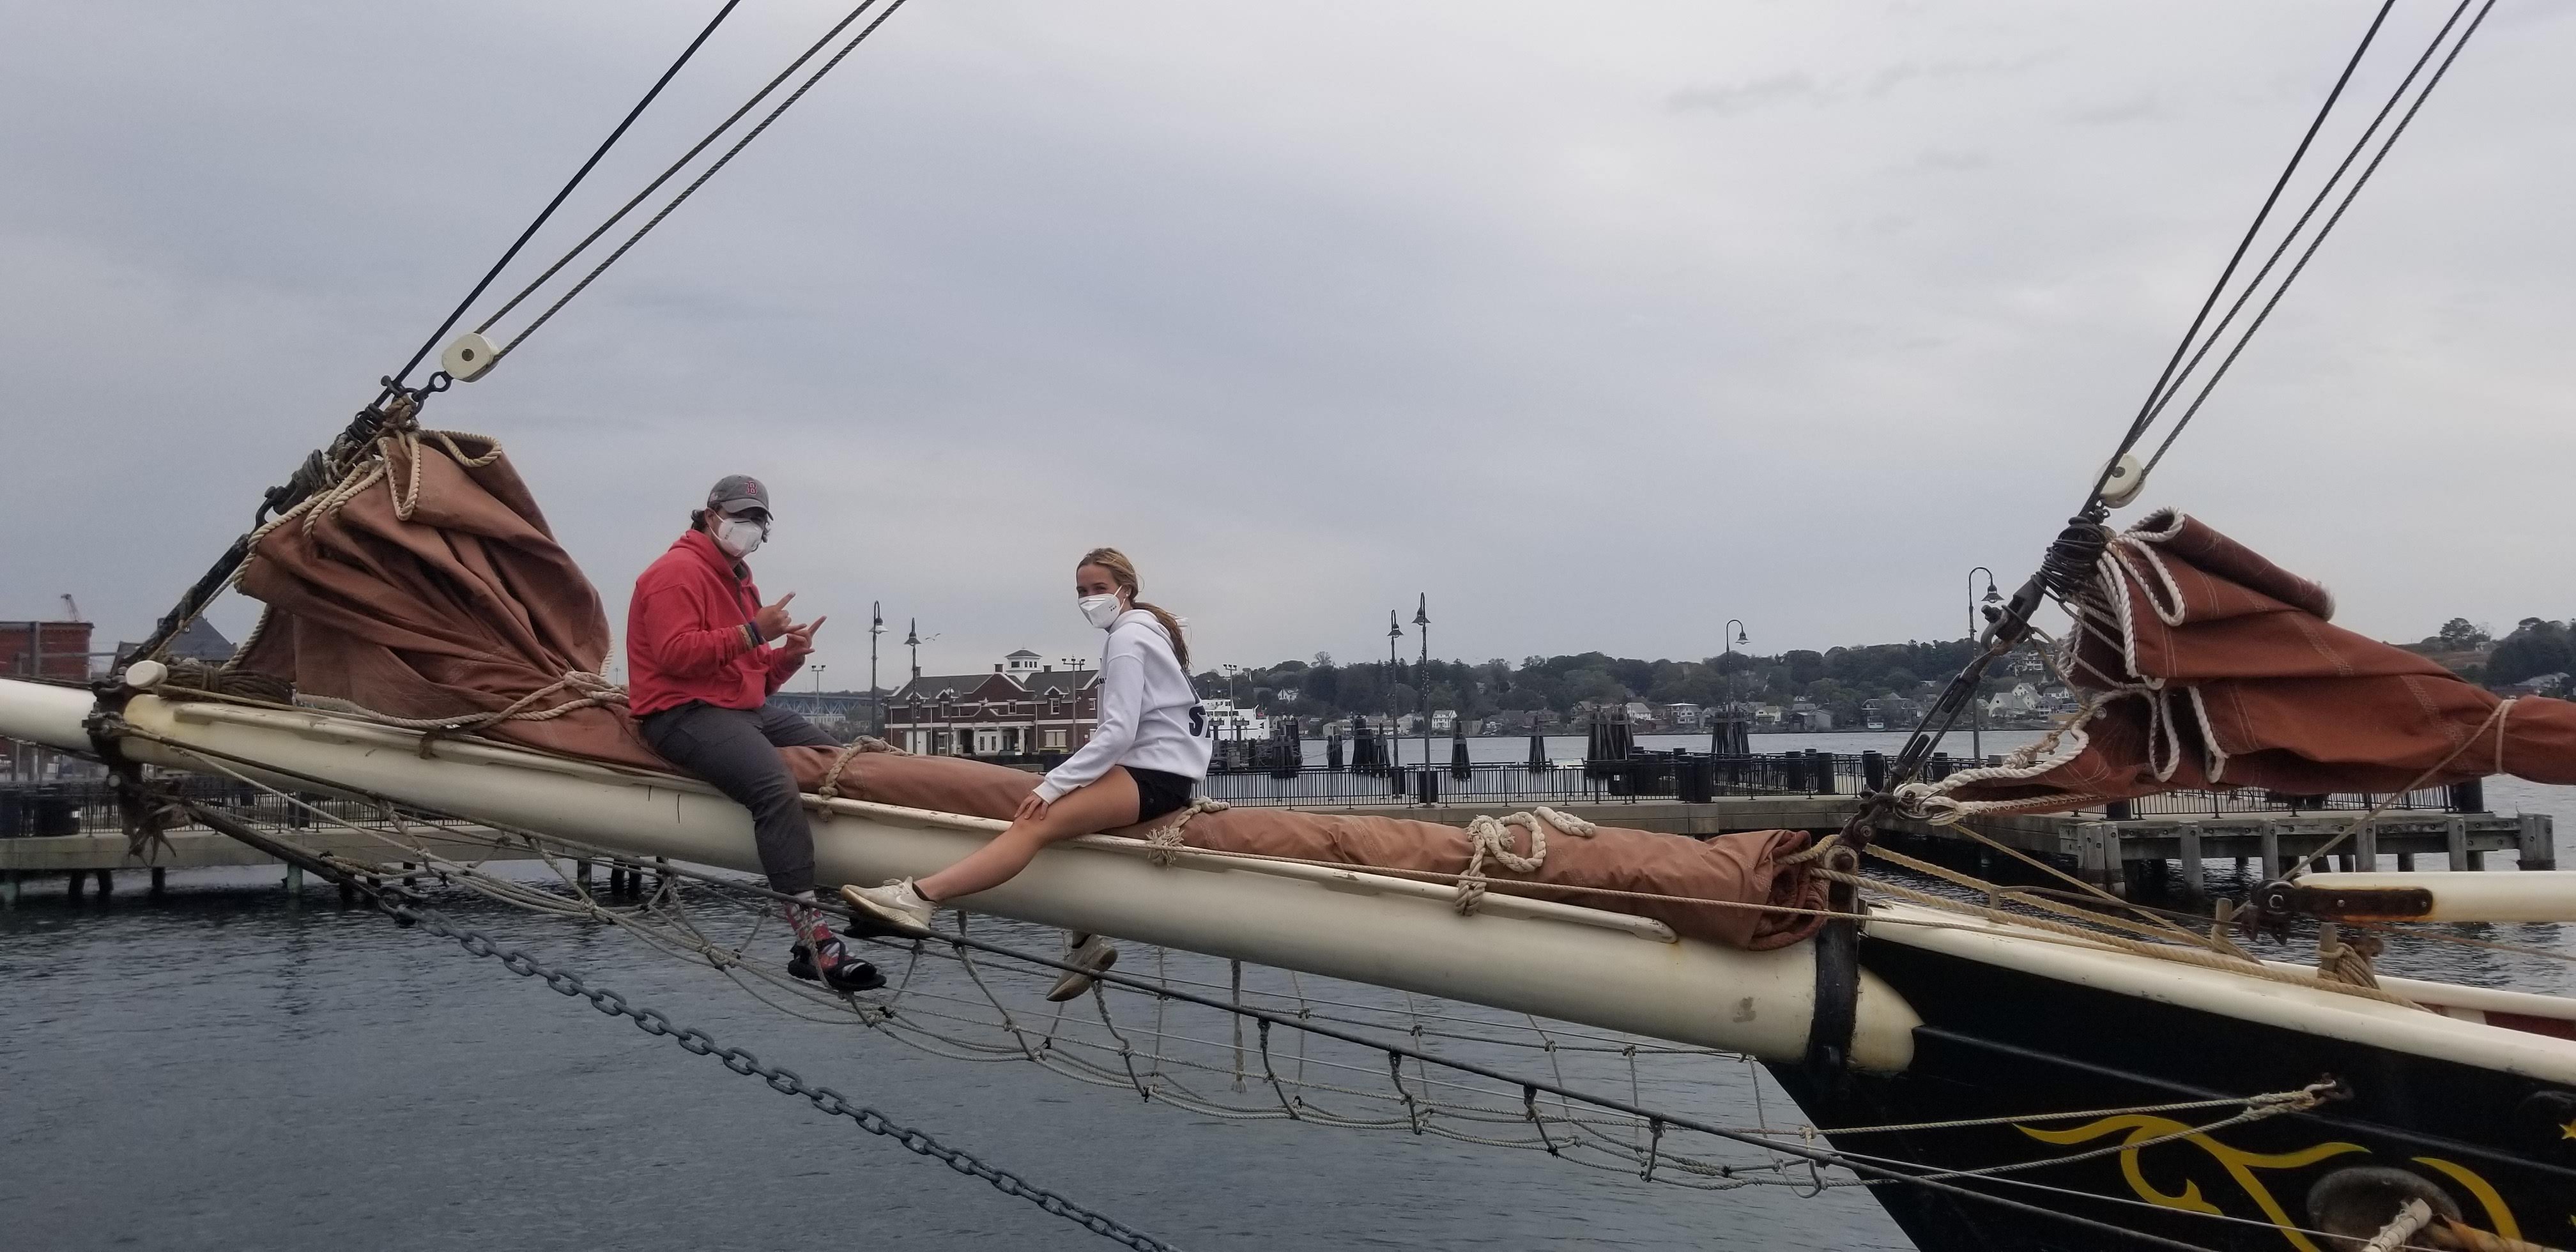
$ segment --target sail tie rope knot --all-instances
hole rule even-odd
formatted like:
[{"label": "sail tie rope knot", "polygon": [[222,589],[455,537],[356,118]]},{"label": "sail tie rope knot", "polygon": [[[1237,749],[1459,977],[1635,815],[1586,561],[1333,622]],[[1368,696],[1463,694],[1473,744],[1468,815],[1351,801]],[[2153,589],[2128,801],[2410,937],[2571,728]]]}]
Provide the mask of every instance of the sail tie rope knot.
[{"label": "sail tie rope knot", "polygon": [[[1465,829],[1471,844],[1468,862],[1459,878],[1453,906],[1460,915],[1471,915],[1479,908],[1488,888],[1483,866],[1488,856],[1517,873],[1534,873],[1546,862],[1548,835],[1551,828],[1569,836],[1590,838],[1598,829],[1591,821],[1544,806],[1534,806],[1534,811],[1515,812],[1501,817],[1477,815]],[[1530,830],[1530,853],[1524,857],[1513,850],[1511,828],[1517,826]]]},{"label": "sail tie rope knot", "polygon": [[839,751],[814,793],[827,801],[838,798],[840,781],[846,768],[857,755],[874,752],[901,754],[910,754],[905,750],[883,739],[862,735]]},{"label": "sail tie rope knot", "polygon": [[1182,831],[1191,818],[1201,813],[1223,812],[1229,808],[1228,803],[1203,796],[1196,796],[1168,822],[1152,831],[1147,838],[1148,847],[1144,855],[1148,862],[1157,867],[1167,868],[1177,862],[1179,849],[1183,848]]}]

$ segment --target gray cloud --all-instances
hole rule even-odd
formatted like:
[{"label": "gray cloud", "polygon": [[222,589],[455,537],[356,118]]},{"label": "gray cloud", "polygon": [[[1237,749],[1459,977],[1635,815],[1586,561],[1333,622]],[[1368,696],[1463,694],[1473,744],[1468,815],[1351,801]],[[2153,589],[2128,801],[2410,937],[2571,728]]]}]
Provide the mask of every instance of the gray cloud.
[{"label": "gray cloud", "polygon": [[[1577,38],[1543,6],[1453,3],[1317,14],[1139,0],[907,6],[846,67],[501,370],[434,403],[430,422],[500,435],[613,605],[716,473],[764,474],[786,521],[760,573],[835,619],[822,638],[833,684],[863,675],[868,602],[943,634],[925,664],[978,666],[1014,645],[1067,654],[1093,645],[1068,604],[1067,561],[1094,542],[1126,546],[1217,662],[1382,650],[1384,610],[1430,592],[1435,652],[1482,657],[1586,648],[1677,657],[1716,651],[1716,622],[1742,616],[1766,650],[1958,632],[1966,567],[2026,570],[2082,490],[2350,46],[2344,11],[2231,7],[2223,46],[2197,38],[2197,11],[2141,2],[2045,8],[1641,5],[1587,13]],[[0,62],[0,501],[0,617],[42,614],[63,591],[129,638],[229,539],[266,487],[364,401],[706,15],[695,0],[521,6],[229,8],[119,0],[18,12]],[[2335,586],[2357,629],[2419,635],[2455,612],[2493,621],[2576,612],[2553,470],[2576,451],[2561,346],[2576,328],[2555,280],[2576,256],[2554,213],[2576,190],[2576,136],[2557,124],[2576,24],[2528,10],[2508,38],[2483,35],[2150,489]],[[565,243],[831,19],[820,6],[746,6],[568,209]],[[2066,123],[2138,99],[2160,104],[2114,127]],[[2439,19],[2406,10],[2385,37],[2395,48]]]},{"label": "gray cloud", "polygon": [[1667,106],[1675,112],[1704,112],[1720,116],[1741,114],[1781,103],[1797,101],[1820,102],[1832,99],[1834,94],[1821,88],[1805,73],[1795,71],[1733,84],[1687,89],[1675,92],[1667,98]]}]

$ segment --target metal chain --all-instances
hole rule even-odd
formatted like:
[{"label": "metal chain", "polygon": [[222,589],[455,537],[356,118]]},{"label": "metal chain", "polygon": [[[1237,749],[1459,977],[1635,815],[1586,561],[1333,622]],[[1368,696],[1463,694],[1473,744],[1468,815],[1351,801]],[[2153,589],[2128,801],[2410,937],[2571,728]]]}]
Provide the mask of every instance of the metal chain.
[{"label": "metal chain", "polygon": [[1031,1201],[1050,1214],[1076,1222],[1091,1232],[1143,1252],[1178,1252],[1173,1246],[957,1148],[943,1144],[925,1131],[894,1122],[878,1110],[854,1103],[830,1087],[813,1085],[786,1067],[764,1063],[745,1049],[723,1046],[701,1029],[677,1026],[659,1010],[636,1007],[616,991],[592,987],[578,975],[558,969],[474,929],[453,924],[436,911],[400,902],[388,893],[377,897],[381,908],[395,918],[452,941],[473,956],[495,960],[515,975],[538,979],[562,996],[583,998],[601,1014],[626,1018],[650,1035],[667,1038],[694,1055],[714,1057],[735,1074],[759,1078],[775,1092],[802,1097],[827,1116],[846,1117],[867,1133],[891,1139],[909,1151],[939,1161],[961,1174],[981,1179],[1006,1195]]}]

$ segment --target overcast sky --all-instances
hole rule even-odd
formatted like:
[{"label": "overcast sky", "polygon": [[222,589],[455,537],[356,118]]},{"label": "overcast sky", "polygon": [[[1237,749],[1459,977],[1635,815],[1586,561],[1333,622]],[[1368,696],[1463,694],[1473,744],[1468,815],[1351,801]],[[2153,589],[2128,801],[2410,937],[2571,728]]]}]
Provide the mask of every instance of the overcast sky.
[{"label": "overcast sky", "polygon": [[[912,0],[832,78],[503,367],[432,402],[428,424],[499,436],[620,619],[629,585],[720,473],[770,481],[782,524],[755,564],[763,585],[833,619],[819,638],[831,686],[864,686],[868,604],[936,634],[925,668],[979,669],[1016,645],[1062,657],[1097,649],[1069,601],[1072,558],[1102,542],[1137,558],[1148,596],[1187,616],[1203,663],[1383,655],[1385,612],[1428,592],[1439,656],[1710,655],[1737,616],[1760,651],[1960,634],[1971,565],[2017,582],[2074,505],[2366,23],[2366,3],[1213,3],[1208,0]],[[11,3],[0,48],[0,617],[51,616],[68,591],[108,637],[134,638],[247,521],[259,495],[371,395],[715,7],[712,2]],[[2338,591],[2347,625],[2413,639],[2455,613],[2491,623],[2576,613],[2571,499],[2576,7],[2506,0],[2149,489]],[[567,245],[839,15],[825,4],[748,0],[531,252]],[[2358,126],[2450,4],[2403,0],[2334,137]]]}]

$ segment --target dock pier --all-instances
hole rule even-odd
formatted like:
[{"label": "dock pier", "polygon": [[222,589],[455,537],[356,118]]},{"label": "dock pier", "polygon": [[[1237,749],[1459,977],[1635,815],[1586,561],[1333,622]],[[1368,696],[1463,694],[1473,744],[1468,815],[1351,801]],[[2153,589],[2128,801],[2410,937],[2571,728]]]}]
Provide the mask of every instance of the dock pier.
[{"label": "dock pier", "polygon": [[[1997,845],[2059,865],[2108,890],[2133,895],[2175,886],[2190,899],[2206,895],[2213,861],[2269,879],[2331,847],[2331,860],[2347,868],[2482,870],[2502,851],[2521,869],[2555,869],[2554,820],[2547,814],[2485,812],[2481,786],[2473,783],[2398,796],[2272,796],[2259,793],[2171,793],[2086,813],[1977,817],[1969,825]],[[1877,752],[1845,756],[1809,752],[1742,757],[1671,754],[1533,768],[1525,763],[1217,772],[1207,779],[1206,793],[1230,804],[1400,817],[1464,826],[1478,816],[1546,806],[1601,824],[1700,837],[1755,830],[1840,831],[1857,810],[1862,791],[1885,783],[1887,761]],[[59,881],[76,901],[94,884],[101,899],[113,893],[117,871],[147,869],[155,898],[165,893],[168,870],[276,864],[269,857],[216,832],[192,827],[166,832],[146,856],[131,855],[112,800],[101,788],[95,796],[56,789],[39,821],[0,831],[0,907],[16,907],[28,882]],[[1912,851],[1990,876],[2009,869],[2009,858],[1955,829],[1892,816],[1881,820],[1879,833]],[[379,861],[393,849],[378,839],[322,822],[267,796],[222,796],[228,804],[275,807],[282,839],[311,851]],[[414,814],[405,824],[434,854],[468,861],[533,857],[495,848],[480,828]],[[611,864],[606,889],[612,898],[639,898],[649,890],[645,870]],[[381,817],[366,806],[321,799],[361,825]],[[597,862],[581,860],[573,867],[577,883],[592,883]],[[1935,777],[1975,763],[1935,757]],[[300,892],[302,875],[288,867],[283,886]],[[403,863],[403,882],[415,882],[419,867]]]}]

